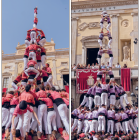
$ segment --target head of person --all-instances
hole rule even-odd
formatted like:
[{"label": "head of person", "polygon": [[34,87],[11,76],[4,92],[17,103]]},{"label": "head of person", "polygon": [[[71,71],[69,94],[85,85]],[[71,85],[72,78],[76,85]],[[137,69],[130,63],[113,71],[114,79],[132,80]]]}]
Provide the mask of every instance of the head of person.
[{"label": "head of person", "polygon": [[5,97],[6,96],[6,92],[2,92],[2,97]]},{"label": "head of person", "polygon": [[30,60],[32,60],[31,56],[29,59]]},{"label": "head of person", "polygon": [[23,100],[23,102],[22,100],[19,104],[19,108],[22,110],[25,110],[27,107],[27,102]]},{"label": "head of person", "polygon": [[31,85],[29,83],[27,86],[26,84],[25,91],[28,92],[31,90]]},{"label": "head of person", "polygon": [[14,95],[14,91],[9,91],[8,94]]},{"label": "head of person", "polygon": [[98,70],[101,71],[101,66],[99,66]]},{"label": "head of person", "polygon": [[120,113],[124,113],[123,107],[120,111],[122,112]]},{"label": "head of person", "polygon": [[116,64],[119,65],[119,63]]},{"label": "head of person", "polygon": [[94,63],[92,63],[92,66],[94,66]]},{"label": "head of person", "polygon": [[55,87],[52,87],[51,90],[54,91],[56,90]]},{"label": "head of person", "polygon": [[46,65],[47,69],[49,66],[48,62]]},{"label": "head of person", "polygon": [[98,110],[98,107],[95,107],[94,110]]},{"label": "head of person", "polygon": [[105,104],[102,104],[102,107],[105,108]]},{"label": "head of person", "polygon": [[45,90],[45,89],[44,85],[42,85],[40,86],[40,90],[46,91]]},{"label": "head of person", "polygon": [[21,91],[15,91],[14,94],[15,97],[19,97],[21,93],[19,92]]}]

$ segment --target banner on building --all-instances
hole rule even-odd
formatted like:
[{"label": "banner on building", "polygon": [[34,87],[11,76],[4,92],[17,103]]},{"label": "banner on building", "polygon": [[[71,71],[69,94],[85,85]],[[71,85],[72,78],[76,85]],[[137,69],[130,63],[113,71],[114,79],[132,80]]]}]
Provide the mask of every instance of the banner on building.
[{"label": "banner on building", "polygon": [[121,84],[123,87],[125,91],[130,91],[131,79],[131,72],[130,68],[122,68],[121,71]]},{"label": "banner on building", "polygon": [[[77,69],[76,72],[76,93],[86,93],[90,87],[94,85],[95,84],[97,79],[97,75],[98,69]],[[102,76],[102,82],[104,82],[106,78],[106,76],[104,73]]]}]

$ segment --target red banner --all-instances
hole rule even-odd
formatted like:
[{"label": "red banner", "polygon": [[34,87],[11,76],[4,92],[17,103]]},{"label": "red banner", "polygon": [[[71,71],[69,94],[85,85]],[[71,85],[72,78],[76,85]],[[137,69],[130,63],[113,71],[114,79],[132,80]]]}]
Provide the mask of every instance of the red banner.
[{"label": "red banner", "polygon": [[[76,93],[86,93],[88,90],[90,86],[94,85],[97,79],[97,75],[98,69],[77,69],[76,72]],[[104,82],[106,78],[106,76],[104,73],[102,76],[102,82]]]},{"label": "red banner", "polygon": [[68,94],[69,92],[69,86],[65,86],[65,89]]},{"label": "red banner", "polygon": [[122,68],[121,71],[121,83],[125,91],[130,91],[131,80],[131,76],[130,73],[131,75],[130,68]]}]

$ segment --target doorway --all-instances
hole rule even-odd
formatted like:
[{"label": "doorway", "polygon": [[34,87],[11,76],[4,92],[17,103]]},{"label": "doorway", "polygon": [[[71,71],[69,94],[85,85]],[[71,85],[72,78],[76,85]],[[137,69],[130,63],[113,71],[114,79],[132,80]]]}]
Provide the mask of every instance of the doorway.
[{"label": "doorway", "polygon": [[63,75],[63,84],[64,86],[68,84],[69,86],[69,74],[65,74],[67,75]]},{"label": "doorway", "polygon": [[87,48],[87,66],[88,64],[92,65],[93,62],[95,66],[96,63],[98,63],[97,58],[97,54],[99,50],[99,48]]}]

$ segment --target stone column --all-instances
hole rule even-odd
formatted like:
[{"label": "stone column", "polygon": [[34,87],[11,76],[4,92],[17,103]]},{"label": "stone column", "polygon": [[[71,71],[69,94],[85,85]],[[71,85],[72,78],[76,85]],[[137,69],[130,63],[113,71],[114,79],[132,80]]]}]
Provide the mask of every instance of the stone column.
[{"label": "stone column", "polygon": [[15,62],[15,68],[14,77],[15,79],[18,75],[18,66],[19,62]]},{"label": "stone column", "polygon": [[[133,38],[133,42],[134,42],[135,38],[139,39],[137,38],[139,37],[138,32],[138,26],[139,28],[138,23],[138,13],[131,13],[131,14],[133,17],[133,29],[131,33],[130,32],[130,36]],[[134,46],[134,53],[132,57],[132,58],[134,62],[134,66],[138,66],[138,58],[139,54],[138,45],[138,41],[137,44],[133,43],[133,44]]]},{"label": "stone column", "polygon": [[85,48],[82,44],[82,60],[81,64],[85,64]]},{"label": "stone column", "polygon": [[57,80],[56,67],[56,59],[52,59],[53,65],[52,71],[53,73],[53,82],[56,86],[57,84]]},{"label": "stone column", "polygon": [[113,53],[113,58],[114,56],[113,63],[113,64],[117,64],[119,55],[119,29],[118,18],[119,14],[115,15],[111,15],[112,21],[111,23],[112,33],[111,33],[113,41],[111,45]]},{"label": "stone column", "polygon": [[77,42],[77,22],[79,18],[72,18],[71,27],[72,25],[71,30],[71,60],[72,58],[71,62],[72,66],[74,64],[76,64],[76,56]]}]

